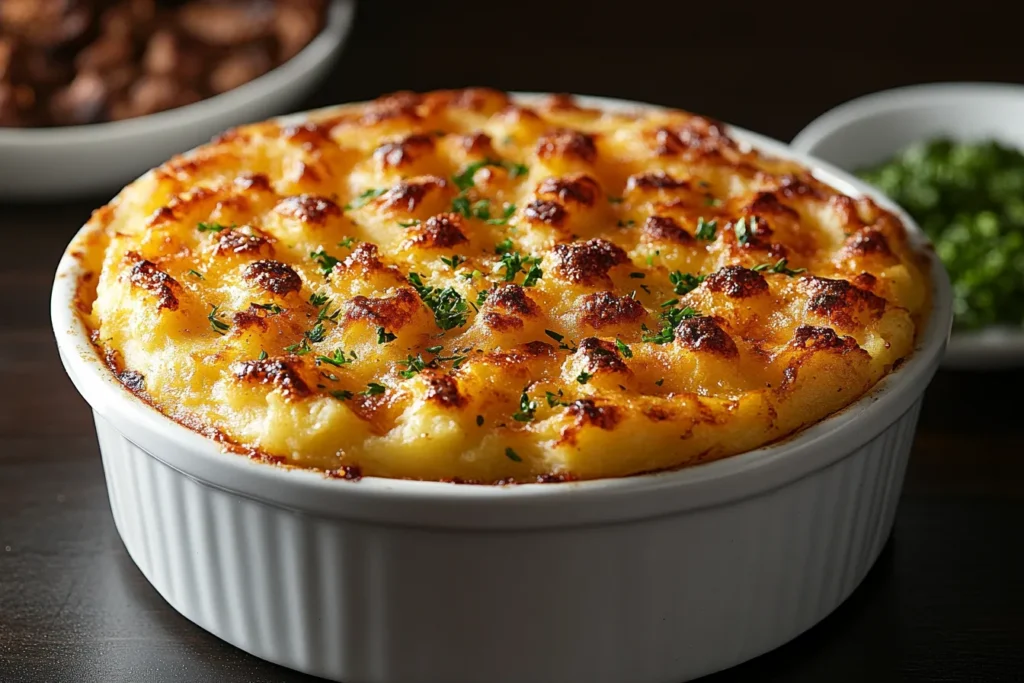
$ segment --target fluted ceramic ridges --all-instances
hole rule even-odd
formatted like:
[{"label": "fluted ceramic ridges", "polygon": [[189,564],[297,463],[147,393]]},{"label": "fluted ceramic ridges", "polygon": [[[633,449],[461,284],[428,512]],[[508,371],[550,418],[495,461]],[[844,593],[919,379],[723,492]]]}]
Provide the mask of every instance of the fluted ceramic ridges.
[{"label": "fluted ceramic ridges", "polygon": [[823,618],[851,593],[875,560],[891,530],[921,400],[871,442],[832,465],[766,493],[727,504],[626,523],[504,531],[402,527],[315,516],[270,505],[204,484],[154,459],[97,416],[97,426],[115,521],[128,551],[150,581],[176,610],[221,638],[260,657],[307,672],[351,683],[505,682],[674,683],[731,666],[780,645]]}]

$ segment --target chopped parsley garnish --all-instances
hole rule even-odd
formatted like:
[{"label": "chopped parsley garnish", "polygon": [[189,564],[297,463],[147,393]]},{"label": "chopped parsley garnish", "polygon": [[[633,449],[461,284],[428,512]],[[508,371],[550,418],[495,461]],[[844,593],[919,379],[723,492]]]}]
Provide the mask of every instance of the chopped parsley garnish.
[{"label": "chopped parsley garnish", "polygon": [[624,198],[620,196],[615,196],[607,195],[607,201],[612,204],[621,204],[624,200]]},{"label": "chopped parsley garnish", "polygon": [[347,204],[344,206],[345,210],[357,209],[360,208],[369,202],[385,193],[388,190],[385,188],[366,189]]},{"label": "chopped parsley garnish", "polygon": [[205,279],[203,275],[199,272],[193,269],[189,269],[187,272],[191,275],[199,279]]},{"label": "chopped parsley garnish", "polygon": [[261,349],[260,353],[258,356],[257,360],[261,360],[259,361],[265,360],[269,357],[268,356],[267,352],[263,349]]},{"label": "chopped parsley garnish", "polygon": [[751,269],[757,272],[768,272],[784,274],[791,277],[806,272],[806,268],[791,269],[787,267],[787,258],[781,258],[774,264],[758,264]]},{"label": "chopped parsley garnish", "polygon": [[460,265],[466,261],[466,258],[454,253],[451,257],[446,257],[442,256],[441,261],[446,265],[447,265],[454,270]]},{"label": "chopped parsley garnish", "polygon": [[471,205],[471,217],[472,217],[482,220],[488,220],[491,218],[490,211],[490,199],[481,199]]},{"label": "chopped parsley garnish", "polygon": [[678,300],[672,300],[661,304],[664,309],[658,316],[662,328],[656,333],[652,333],[645,325],[641,326],[645,333],[641,336],[643,341],[658,344],[664,344],[672,342],[675,338],[675,328],[683,321],[700,315],[696,310],[688,306],[681,308],[674,307]]},{"label": "chopped parsley garnish", "polygon": [[219,334],[223,334],[230,329],[230,325],[218,319],[218,315],[224,315],[218,313],[218,306],[211,304],[212,310],[208,315],[208,319],[211,324],[212,329]]},{"label": "chopped parsley garnish", "polygon": [[356,240],[352,237],[346,237],[340,241],[337,246],[341,247],[351,249]]},{"label": "chopped parsley garnish", "polygon": [[229,228],[228,227],[216,222],[198,222],[197,229],[200,232],[219,232]]},{"label": "chopped parsley garnish", "polygon": [[319,309],[317,315],[316,322],[321,322],[325,320],[331,322],[336,322],[336,320],[341,311],[340,307],[332,312],[330,310],[331,299],[324,297],[322,306]]},{"label": "chopped parsley garnish", "polygon": [[633,353],[629,346],[620,339],[616,338],[615,343],[616,347],[624,358],[633,358]]},{"label": "chopped parsley garnish", "polygon": [[339,400],[347,400],[353,398],[353,392],[346,390],[336,390],[329,392],[331,396]]},{"label": "chopped parsley garnish", "polygon": [[711,241],[715,239],[717,227],[717,220],[706,221],[702,216],[698,220],[697,227],[695,233],[695,237],[699,240]]},{"label": "chopped parsley garnish", "polygon": [[536,401],[530,399],[525,389],[521,394],[519,410],[512,415],[513,419],[519,422],[529,422],[533,420],[535,412],[538,406]]},{"label": "chopped parsley garnish", "polygon": [[683,273],[679,270],[669,273],[669,280],[674,288],[674,292],[678,295],[684,295],[690,292],[700,285],[706,277],[706,275],[694,275],[690,273]]},{"label": "chopped parsley garnish", "polygon": [[664,378],[661,378],[654,383],[659,387],[662,386],[664,382]]},{"label": "chopped parsley garnish", "polygon": [[741,245],[747,245],[752,235],[752,229],[756,219],[750,218],[748,224],[748,219],[744,217],[735,222],[733,228],[737,243]]},{"label": "chopped parsley garnish", "polygon": [[464,195],[459,194],[452,202],[452,212],[462,215],[467,218],[471,218],[471,207],[469,199]]},{"label": "chopped parsley garnish", "polygon": [[560,388],[557,394],[550,391],[545,392],[545,396],[549,407],[563,406],[567,406],[570,404],[562,400],[563,392]]},{"label": "chopped parsley garnish", "polygon": [[367,384],[367,387],[364,391],[360,392],[360,395],[369,396],[379,395],[384,394],[387,388],[383,385],[378,383],[371,382]]},{"label": "chopped parsley garnish", "polygon": [[507,238],[495,245],[495,253],[502,255],[510,252],[514,249],[514,245],[511,238]]},{"label": "chopped parsley garnish", "polygon": [[308,341],[304,336],[303,339],[298,343],[285,347],[284,351],[298,355],[304,355],[310,353],[311,349],[309,346]]},{"label": "chopped parsley garnish", "polygon": [[424,285],[421,276],[417,273],[410,273],[408,277],[410,282],[419,295],[424,304],[433,311],[436,324],[443,330],[448,330],[466,324],[468,306],[461,294],[449,286],[442,289]]},{"label": "chopped parsley garnish", "polygon": [[593,375],[583,370],[576,378],[576,380],[579,384],[584,385],[590,380]]},{"label": "chopped parsley garnish", "polygon": [[522,462],[521,457],[510,447],[505,448],[505,454],[507,458],[515,462]]},{"label": "chopped parsley garnish", "polygon": [[404,361],[398,361],[398,364],[405,365],[407,369],[400,372],[399,375],[405,379],[409,379],[423,370],[428,366],[420,354],[414,357],[409,354]]},{"label": "chopped parsley garnish", "polygon": [[530,287],[535,286],[537,281],[543,276],[543,272],[539,266],[539,260],[535,259],[531,265],[524,278],[523,285],[525,287]]},{"label": "chopped parsley garnish", "polygon": [[479,290],[477,296],[477,298],[474,305],[478,308],[484,305],[488,296],[488,290]]},{"label": "chopped parsley garnish", "polygon": [[312,293],[309,298],[309,303],[314,306],[318,307],[322,306],[329,301],[329,297],[324,294]]},{"label": "chopped parsley garnish", "polygon": [[559,349],[575,352],[577,348],[574,342],[570,340],[569,343],[564,342],[564,335],[558,333],[554,331],[546,329],[545,334],[554,340],[559,343]]},{"label": "chopped parsley garnish", "polygon": [[329,275],[336,265],[340,263],[340,260],[327,254],[322,248],[318,250],[310,253],[310,257],[317,263],[325,277]]},{"label": "chopped parsley garnish", "polygon": [[513,282],[517,274],[525,269],[526,275],[523,284],[524,287],[534,286],[538,280],[542,277],[543,273],[539,266],[540,259],[535,257],[527,256],[522,256],[518,251],[506,251],[502,253],[502,264],[501,268],[505,270],[504,281],[509,282]]},{"label": "chopped parsley garnish", "polygon": [[527,174],[529,170],[527,166],[523,164],[515,162],[491,159],[485,159],[471,163],[461,172],[451,177],[453,181],[460,191],[466,190],[474,186],[474,177],[477,171],[487,166],[503,168],[507,170],[510,178],[515,178],[519,176]]},{"label": "chopped parsley garnish", "polygon": [[641,272],[631,272],[628,276],[632,279],[643,279],[646,277],[645,273]]},{"label": "chopped parsley garnish", "polygon": [[317,322],[310,330],[305,333],[306,338],[311,342],[316,343],[322,342],[326,337],[326,330],[321,322]]},{"label": "chopped parsley garnish", "polygon": [[515,213],[516,209],[515,204],[506,203],[503,207],[503,212],[501,218],[487,218],[486,223],[493,225],[502,225],[506,224],[511,216]]},{"label": "chopped parsley garnish", "polygon": [[719,200],[709,195],[704,197],[704,204],[707,206],[716,206],[720,205],[720,200]]},{"label": "chopped parsley garnish", "polygon": [[477,426],[482,426],[484,422],[484,417],[481,415],[477,415],[476,418],[476,422]]},{"label": "chopped parsley garnish", "polygon": [[621,220],[617,220],[617,227],[623,228],[624,227],[631,227],[635,225],[635,221],[631,219],[625,221]]},{"label": "chopped parsley garnish", "polygon": [[405,228],[413,227],[420,224],[422,222],[417,219],[406,221],[398,221],[398,226]]},{"label": "chopped parsley garnish", "polygon": [[649,254],[646,259],[647,266],[652,266],[654,262],[655,257],[660,255],[660,250],[656,250],[653,254]]},{"label": "chopped parsley garnish", "polygon": [[386,330],[383,326],[379,326],[376,331],[377,333],[377,344],[384,344],[389,343],[397,339],[397,335],[386,331]]},{"label": "chopped parsley garnish", "polygon": [[436,345],[434,346],[428,347],[425,349],[428,353],[437,354],[444,349],[442,345]]},{"label": "chopped parsley garnish", "polygon": [[280,306],[273,303],[252,303],[251,305],[256,307],[260,309],[266,310],[270,315],[276,315],[281,313],[285,310]]}]

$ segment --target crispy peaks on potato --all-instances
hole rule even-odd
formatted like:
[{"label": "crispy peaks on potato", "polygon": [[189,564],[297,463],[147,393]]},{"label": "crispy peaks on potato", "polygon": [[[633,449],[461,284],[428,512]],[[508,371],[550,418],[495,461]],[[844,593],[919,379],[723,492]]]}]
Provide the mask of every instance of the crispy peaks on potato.
[{"label": "crispy peaks on potato", "polygon": [[581,107],[567,95],[523,103],[492,89],[390,94],[370,103],[328,109],[299,124],[260,123],[239,128],[150,172],[93,215],[92,277],[83,291],[81,312],[118,379],[176,420],[218,435],[235,449],[292,466],[388,477],[487,483],[571,480],[624,475],[694,464],[756,448],[821,419],[864,393],[910,353],[928,301],[928,279],[898,220],[866,199],[845,197],[795,164],[762,156],[733,140],[724,124],[681,111],[616,113]]}]

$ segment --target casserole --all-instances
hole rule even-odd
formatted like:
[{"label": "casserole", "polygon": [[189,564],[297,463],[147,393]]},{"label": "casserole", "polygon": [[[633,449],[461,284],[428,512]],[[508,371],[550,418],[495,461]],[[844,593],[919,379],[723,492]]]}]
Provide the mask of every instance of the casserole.
[{"label": "casserole", "polygon": [[[682,681],[733,665],[780,645],[820,620],[848,596],[871,566],[890,531],[922,396],[939,362],[950,326],[949,287],[941,267],[931,258],[932,310],[912,356],[859,400],[784,442],[688,469],[614,479],[499,487],[367,478],[357,482],[335,481],[309,471],[274,468],[219,452],[215,443],[165,417],[124,389],[98,358],[73,307],[80,266],[72,252],[85,247],[81,233],[59,265],[51,309],[61,357],[73,382],[94,409],[115,522],[134,561],[173,607],[209,631],[255,655],[309,673],[344,681]],[[733,137],[770,154],[809,165],[822,180],[849,194],[866,194],[901,216],[919,247],[924,244],[907,217],[856,181],[755,134],[730,128]],[[646,106],[582,97],[581,104],[609,108]]]}]

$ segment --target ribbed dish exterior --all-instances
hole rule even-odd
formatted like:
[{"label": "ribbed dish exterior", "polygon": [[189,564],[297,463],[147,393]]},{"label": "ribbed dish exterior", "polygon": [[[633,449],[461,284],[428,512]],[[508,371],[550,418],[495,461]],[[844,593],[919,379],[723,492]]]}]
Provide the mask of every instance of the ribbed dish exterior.
[{"label": "ribbed dish exterior", "polygon": [[349,683],[581,683],[677,683],[740,663],[785,643],[826,616],[855,589],[877,557],[891,530],[920,406],[920,399],[873,440],[831,465],[763,494],[720,505],[628,522],[515,530],[453,529],[390,525],[304,514],[214,487],[169,467],[129,441],[98,414],[96,422],[114,519],[128,552],[150,582],[177,611],[210,632],[251,654],[301,671]]}]

